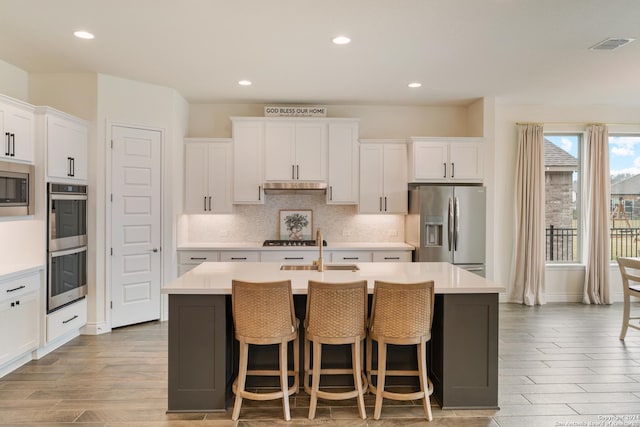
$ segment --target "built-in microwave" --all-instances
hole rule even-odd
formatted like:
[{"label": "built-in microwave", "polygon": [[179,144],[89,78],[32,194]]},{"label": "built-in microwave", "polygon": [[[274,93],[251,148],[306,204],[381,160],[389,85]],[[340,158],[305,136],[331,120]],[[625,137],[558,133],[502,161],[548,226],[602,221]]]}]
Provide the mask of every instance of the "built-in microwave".
[{"label": "built-in microwave", "polygon": [[0,161],[0,216],[21,216],[34,214],[35,187],[34,182],[34,165]]}]

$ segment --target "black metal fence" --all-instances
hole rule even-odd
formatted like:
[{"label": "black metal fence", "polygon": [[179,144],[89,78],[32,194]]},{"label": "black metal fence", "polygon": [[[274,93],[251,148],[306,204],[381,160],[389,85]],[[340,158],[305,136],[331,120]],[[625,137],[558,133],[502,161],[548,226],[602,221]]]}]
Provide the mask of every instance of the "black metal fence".
[{"label": "black metal fence", "polygon": [[550,262],[578,262],[577,243],[577,228],[557,228],[552,225],[546,229],[546,260]]},{"label": "black metal fence", "polygon": [[[553,225],[546,229],[546,260],[549,262],[565,263],[578,262],[577,228],[556,228]],[[640,228],[612,228],[610,231],[611,259],[614,260],[619,256],[630,257],[635,257],[640,256]]]}]

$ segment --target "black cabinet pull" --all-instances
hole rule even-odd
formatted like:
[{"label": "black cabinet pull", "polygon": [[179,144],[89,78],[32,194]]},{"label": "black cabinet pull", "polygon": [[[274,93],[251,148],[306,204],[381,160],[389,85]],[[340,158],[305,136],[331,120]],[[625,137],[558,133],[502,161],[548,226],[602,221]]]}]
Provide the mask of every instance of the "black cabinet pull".
[{"label": "black cabinet pull", "polygon": [[359,260],[359,257],[343,257],[343,260]]},{"label": "black cabinet pull", "polygon": [[68,163],[68,171],[67,176],[71,177],[72,175],[72,171],[71,173],[72,167],[72,159],[71,157],[67,157]]},{"label": "black cabinet pull", "polygon": [[232,257],[229,259],[234,260],[247,260],[247,257]]},{"label": "black cabinet pull", "polygon": [[260,185],[258,188],[258,196],[259,194],[258,200],[261,201],[261,193],[262,189]]},{"label": "black cabinet pull", "polygon": [[15,134],[13,133],[11,133],[11,143],[12,147],[10,156],[13,157],[15,157]]},{"label": "black cabinet pull", "polygon": [[25,284],[20,286],[16,288],[8,289],[5,291],[8,293],[18,291],[18,290],[26,288]]},{"label": "black cabinet pull", "polygon": [[296,179],[299,179],[299,165],[296,165]]},{"label": "black cabinet pull", "polygon": [[302,260],[305,258],[303,257],[286,257],[283,259],[288,260]]},{"label": "black cabinet pull", "polygon": [[74,177],[75,177],[75,158],[73,157],[71,157],[71,176]]},{"label": "black cabinet pull", "polygon": [[78,315],[74,315],[74,316],[67,320],[65,320],[61,323],[65,324],[70,322],[74,320],[79,317]]},{"label": "black cabinet pull", "polygon": [[401,258],[399,257],[389,257],[385,256],[384,259],[387,260],[398,260]]},{"label": "black cabinet pull", "polygon": [[207,211],[207,202],[206,198],[207,199],[205,195],[204,198],[204,209],[202,210]]},{"label": "black cabinet pull", "polygon": [[10,154],[10,133],[8,132],[5,133],[6,139],[6,145],[5,156],[9,156]]},{"label": "black cabinet pull", "polygon": [[190,257],[191,260],[205,260],[208,258],[204,257]]},{"label": "black cabinet pull", "polygon": [[452,162],[451,167],[451,178],[454,178],[455,172],[455,163]]},{"label": "black cabinet pull", "polygon": [[385,195],[384,200],[384,210],[386,213],[387,209],[387,198]]},{"label": "black cabinet pull", "polygon": [[210,196],[208,197],[209,201],[209,209],[207,210],[211,211],[212,209],[212,197]]},{"label": "black cabinet pull", "polygon": [[331,201],[333,200],[332,193],[332,186],[330,186],[329,189],[329,200]]}]

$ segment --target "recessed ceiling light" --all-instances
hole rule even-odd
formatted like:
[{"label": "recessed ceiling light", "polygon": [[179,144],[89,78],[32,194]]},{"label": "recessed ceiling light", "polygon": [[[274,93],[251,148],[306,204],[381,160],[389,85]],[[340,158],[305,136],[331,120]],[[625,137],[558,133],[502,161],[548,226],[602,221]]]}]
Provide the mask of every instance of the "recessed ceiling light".
[{"label": "recessed ceiling light", "polygon": [[95,36],[91,33],[86,31],[80,30],[81,31],[76,31],[72,34],[78,38],[85,39],[94,39]]},{"label": "recessed ceiling light", "polygon": [[349,44],[351,41],[352,40],[348,37],[344,36],[338,36],[334,38],[333,37],[332,41],[334,44],[341,45]]},{"label": "recessed ceiling light", "polygon": [[422,86],[422,84],[418,82],[411,82],[413,83],[409,83],[408,86],[410,88],[418,88]]},{"label": "recessed ceiling light", "polygon": [[252,85],[252,82],[248,80],[242,80],[238,81],[238,84],[242,86],[248,86]]}]

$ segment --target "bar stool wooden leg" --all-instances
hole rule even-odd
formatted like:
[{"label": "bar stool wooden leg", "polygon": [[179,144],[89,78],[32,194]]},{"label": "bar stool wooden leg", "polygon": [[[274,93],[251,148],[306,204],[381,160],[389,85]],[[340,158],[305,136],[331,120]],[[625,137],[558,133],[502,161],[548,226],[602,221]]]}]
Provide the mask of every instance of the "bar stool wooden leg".
[{"label": "bar stool wooden leg", "polygon": [[366,419],[366,414],[363,396],[364,391],[363,388],[362,371],[362,367],[361,342],[357,342],[352,344],[352,356],[353,372],[354,384],[358,392],[358,396],[357,396],[360,415],[362,419]]},{"label": "bar stool wooden leg", "polygon": [[619,338],[620,340],[624,340],[628,329],[630,318],[630,298],[629,294],[625,293],[624,295],[623,314],[623,321],[621,331]]},{"label": "bar stool wooden leg", "polygon": [[313,348],[313,363],[312,384],[309,413],[307,417],[314,420],[317,406],[318,393],[320,380],[321,360],[321,355],[322,343],[314,343]]},{"label": "bar stool wooden leg", "polygon": [[304,379],[303,381],[304,389],[310,396],[311,390],[309,380],[311,374],[310,369],[310,341],[305,339],[304,346]]},{"label": "bar stool wooden leg", "polygon": [[419,373],[419,377],[421,389],[424,394],[423,400],[423,404],[425,415],[428,421],[432,421],[433,417],[430,403],[429,392],[429,385],[427,377],[426,354],[426,342],[424,341],[417,345],[418,369]]},{"label": "bar stool wooden leg", "polygon": [[377,389],[374,412],[374,420],[379,420],[380,419],[383,400],[383,394],[385,383],[386,368],[386,364],[387,344],[382,342],[378,342],[378,353],[377,386],[376,384]]},{"label": "bar stool wooden leg", "polygon": [[289,402],[288,395],[288,372],[287,357],[287,347],[286,343],[279,343],[280,363],[280,378],[281,390],[283,395],[282,400],[285,421],[291,421]]},{"label": "bar stool wooden leg", "polygon": [[239,370],[237,384],[236,395],[234,407],[232,415],[232,420],[238,420],[241,407],[242,403],[242,395],[245,389],[246,378],[247,376],[248,354],[248,350],[249,344],[244,342],[240,343]]}]

